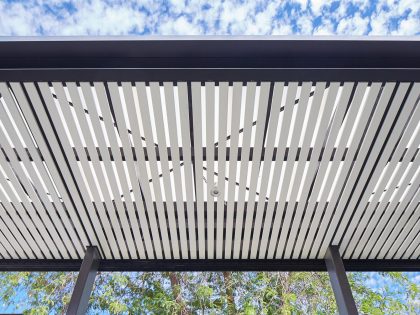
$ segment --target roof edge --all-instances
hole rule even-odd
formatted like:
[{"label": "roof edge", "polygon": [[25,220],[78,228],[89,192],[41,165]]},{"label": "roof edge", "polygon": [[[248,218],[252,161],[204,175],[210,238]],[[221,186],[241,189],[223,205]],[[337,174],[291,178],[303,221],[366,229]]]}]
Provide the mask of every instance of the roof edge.
[{"label": "roof edge", "polygon": [[55,38],[49,39],[27,38],[16,40],[12,38],[0,42],[0,69],[64,68],[69,69],[104,68],[163,68],[167,69],[188,68],[350,68],[379,68],[383,69],[398,68],[420,68],[420,41],[411,37],[392,39],[378,38],[371,40],[360,37],[343,38],[339,39],[328,37],[305,39],[294,37],[189,37],[154,37],[143,39],[104,37],[106,38]]},{"label": "roof edge", "polygon": [[[134,272],[156,272],[171,271],[188,272],[211,271],[215,272],[220,271],[242,271],[246,272],[261,271],[273,272],[278,271],[327,271],[324,259],[310,259],[306,260],[292,259],[270,259],[266,260],[258,259],[230,259],[226,260],[220,259],[204,259],[184,260],[180,259],[160,260],[100,260],[99,271],[114,272],[121,272],[125,271]],[[0,272],[27,271],[78,271],[83,260],[38,260],[26,259],[22,260],[14,259],[5,259],[0,261]],[[367,260],[343,260],[346,271],[374,272],[387,271],[420,271],[420,265],[417,260],[377,260],[369,259]]]}]

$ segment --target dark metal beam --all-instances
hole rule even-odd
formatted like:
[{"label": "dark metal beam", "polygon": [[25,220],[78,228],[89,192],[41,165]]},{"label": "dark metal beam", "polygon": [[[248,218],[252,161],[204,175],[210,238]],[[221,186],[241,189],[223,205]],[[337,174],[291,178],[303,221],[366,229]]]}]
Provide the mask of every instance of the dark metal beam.
[{"label": "dark metal beam", "polygon": [[[283,259],[274,259],[260,260],[256,259],[244,260],[233,259],[229,260],[215,259],[175,260],[171,259],[165,260],[144,260],[140,259],[130,260],[101,260],[98,271],[110,272],[117,271],[136,271],[140,272],[181,271],[179,272],[198,271],[308,271],[327,271],[324,259],[301,259],[297,260]],[[4,259],[0,261],[0,272],[27,271],[40,271],[44,272],[53,271],[79,271],[82,261],[80,260],[51,259],[53,260],[31,259]],[[373,259],[359,260],[352,259],[343,261],[345,267],[347,271],[361,271],[365,272],[392,271],[420,272],[420,267],[417,260],[377,260]]]},{"label": "dark metal beam", "polygon": [[[322,147],[321,154],[318,158],[318,161],[329,159],[331,162],[339,158],[342,161],[350,161],[347,159],[347,149],[345,149],[341,157],[336,157],[336,148],[334,148],[330,157],[326,157],[322,155],[324,149]],[[229,146],[226,149],[226,157],[224,158],[218,155],[218,148],[214,149],[213,161],[220,161],[218,159],[231,160]],[[410,163],[414,161],[420,149],[416,149],[416,152],[411,156],[406,156],[407,149],[405,149],[403,155],[399,158],[399,162],[401,162],[405,159],[409,159]],[[168,161],[173,161],[172,154],[176,148],[166,148]],[[203,161],[210,160],[210,156],[208,156],[206,147],[202,147],[202,155]],[[181,163],[184,162],[184,148],[178,148],[179,156]],[[291,159],[288,155],[289,149],[287,146],[284,154],[283,161],[290,161]],[[238,147],[238,154],[236,158],[238,162],[242,160],[242,147]],[[250,147],[250,151],[249,156],[244,159],[252,162],[254,147]],[[313,155],[312,157],[313,148],[310,148],[307,156],[305,160],[308,161],[312,161]],[[273,148],[273,154],[270,161],[276,161],[278,148]],[[294,158],[296,162],[300,160],[301,147],[298,147],[296,156]],[[119,147],[120,153],[122,161],[126,161],[126,157],[122,147]],[[95,149],[97,153],[99,161],[104,161],[98,146]],[[111,161],[115,161],[111,148],[108,146],[109,158]],[[137,162],[137,156],[134,147],[131,147],[133,160]],[[159,149],[155,148],[156,161],[161,161]],[[92,160],[89,154],[87,147],[83,147],[86,154],[86,158],[89,162]],[[148,155],[147,148],[142,148],[145,156],[145,161],[150,161]],[[72,147],[76,161],[80,161],[80,158],[77,153],[75,148]],[[265,148],[261,148],[261,160],[265,160]],[[22,158],[14,147],[13,151],[20,162]],[[28,149],[25,149],[28,157],[30,161],[34,161]],[[397,157],[392,156],[388,158],[388,163]],[[191,151],[191,159],[194,159],[195,153]],[[353,156],[353,162],[357,160],[357,156]],[[43,157],[39,149],[40,154],[40,158],[44,161]],[[5,160],[10,161],[9,157],[7,155]]]},{"label": "dark metal beam", "polygon": [[137,68],[123,69],[118,68],[64,69],[59,68],[55,69],[40,68],[36,69],[5,69],[0,67],[0,81],[17,82],[41,82],[45,81],[58,82],[108,81],[115,82],[125,81],[168,82],[183,82],[188,81],[209,82],[263,82],[284,81],[289,82],[316,81],[339,82],[358,82],[362,81],[379,82],[407,82],[418,81],[420,77],[420,68],[359,68],[274,68],[267,69],[255,68],[222,68],[218,69],[208,68],[195,69],[185,68],[173,69],[169,68],[165,69],[158,68],[152,69]]},{"label": "dark metal beam", "polygon": [[0,80],[5,81],[179,81],[332,81],[414,81],[420,79],[420,41],[414,37],[401,39],[379,38],[339,38],[325,39],[289,37],[254,37],[171,37],[114,39],[116,38],[54,38],[46,40],[35,38],[14,38],[0,41]]},{"label": "dark metal beam", "polygon": [[67,315],[77,315],[86,314],[91,293],[100,262],[100,256],[97,247],[91,246],[86,249],[85,256],[81,265],[79,273],[75,287],[67,310]]},{"label": "dark metal beam", "polygon": [[236,37],[232,36],[220,37],[200,36],[142,38],[136,37],[118,39],[109,37],[97,38],[58,37],[45,39],[36,37],[28,38],[17,37],[0,40],[0,68],[8,69],[37,68],[61,69],[124,68],[160,68],[165,69],[188,68],[243,68],[294,68],[298,69],[307,68],[382,68],[387,69],[420,68],[420,42],[416,37],[394,38],[370,38],[356,37],[328,38],[257,36]]},{"label": "dark metal beam", "polygon": [[357,315],[358,313],[348,280],[346,274],[345,268],[342,260],[340,255],[338,246],[332,245],[328,249],[326,254],[325,261],[327,269],[329,274],[332,287],[335,297],[338,309],[340,315]]}]

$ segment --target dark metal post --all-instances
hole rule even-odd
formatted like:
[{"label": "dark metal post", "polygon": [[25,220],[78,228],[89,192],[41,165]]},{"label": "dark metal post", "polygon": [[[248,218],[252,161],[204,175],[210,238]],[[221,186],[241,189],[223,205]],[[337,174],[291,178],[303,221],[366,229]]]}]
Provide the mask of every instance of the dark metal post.
[{"label": "dark metal post", "polygon": [[85,256],[82,263],[73,293],[67,311],[67,315],[78,315],[85,314],[87,310],[91,293],[100,262],[100,258],[98,249],[94,246],[89,246],[86,250]]},{"label": "dark metal post", "polygon": [[340,315],[357,315],[358,313],[348,280],[345,271],[344,265],[340,255],[338,246],[332,245],[328,249],[325,258],[327,269],[329,274],[330,280],[335,297],[338,309]]}]

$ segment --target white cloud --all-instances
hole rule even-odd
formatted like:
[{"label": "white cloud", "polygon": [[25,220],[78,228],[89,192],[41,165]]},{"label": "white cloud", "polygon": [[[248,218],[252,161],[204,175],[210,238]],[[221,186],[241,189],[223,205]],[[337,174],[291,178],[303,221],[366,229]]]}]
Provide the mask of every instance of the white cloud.
[{"label": "white cloud", "polygon": [[334,0],[311,0],[311,9],[315,16],[319,16],[320,15],[323,8],[331,5]]},{"label": "white cloud", "polygon": [[296,22],[296,26],[298,27],[299,31],[300,34],[305,35],[309,35],[313,33],[313,19],[311,15],[303,15],[297,19]]},{"label": "white cloud", "polygon": [[322,24],[314,29],[313,34],[314,35],[333,35],[335,34],[333,22],[332,24],[331,21],[327,20],[324,20]]},{"label": "white cloud", "polygon": [[114,35],[147,34],[157,35],[230,34],[236,35],[247,34],[292,34],[319,35],[323,34],[350,35],[420,35],[420,0],[379,0],[373,3],[368,0],[343,0],[339,2],[332,0],[293,0],[293,2],[280,1],[248,0],[243,1],[235,0],[176,0],[164,1],[142,0],[138,1],[132,0],[125,1],[73,0],[62,2],[58,0],[47,1],[40,0],[0,2],[0,35],[10,36],[35,35]]},{"label": "white cloud", "polygon": [[342,19],[338,24],[337,29],[337,33],[341,34],[345,34],[362,35],[366,34],[368,30],[369,20],[366,18],[362,18],[359,12],[352,18],[350,19]]},{"label": "white cloud", "polygon": [[174,20],[170,20],[172,19],[167,20],[160,25],[158,29],[159,33],[171,35],[198,35],[202,33],[201,28],[189,22],[187,18],[185,16],[181,16]]},{"label": "white cloud", "polygon": [[411,35],[419,32],[420,28],[420,18],[410,17],[410,18],[402,20],[399,24],[398,29],[392,33],[394,34],[392,35]]}]

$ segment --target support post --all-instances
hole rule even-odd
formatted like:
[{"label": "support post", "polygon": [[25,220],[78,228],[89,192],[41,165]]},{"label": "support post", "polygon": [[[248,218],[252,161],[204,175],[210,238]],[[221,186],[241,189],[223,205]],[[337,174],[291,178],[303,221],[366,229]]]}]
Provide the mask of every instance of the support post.
[{"label": "support post", "polygon": [[325,261],[327,269],[329,274],[330,280],[336,301],[338,309],[340,315],[357,315],[358,313],[348,280],[345,271],[344,265],[340,255],[338,246],[334,245],[330,245],[328,249],[325,257]]},{"label": "support post", "polygon": [[85,256],[82,263],[67,311],[67,315],[78,315],[85,314],[87,310],[89,304],[89,300],[95,279],[98,269],[100,261],[100,256],[97,247],[93,246],[89,246],[86,250]]}]

